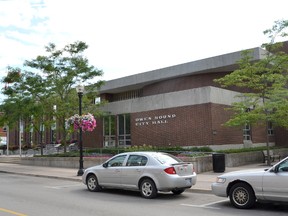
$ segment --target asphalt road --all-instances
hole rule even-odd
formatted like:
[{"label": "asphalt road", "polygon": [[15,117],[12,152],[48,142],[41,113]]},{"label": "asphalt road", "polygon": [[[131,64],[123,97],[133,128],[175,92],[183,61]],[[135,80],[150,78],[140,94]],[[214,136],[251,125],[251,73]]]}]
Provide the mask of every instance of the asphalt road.
[{"label": "asphalt road", "polygon": [[15,215],[20,216],[80,216],[92,216],[112,216],[135,216],[139,215],[152,216],[184,216],[199,215],[203,216],[234,215],[256,216],[287,215],[288,209],[287,205],[258,204],[254,209],[248,210],[241,210],[233,208],[229,203],[228,199],[217,197],[211,194],[206,194],[186,192],[178,196],[168,193],[159,194],[158,198],[151,200],[143,199],[138,192],[130,192],[118,190],[108,190],[98,193],[89,192],[83,184],[78,182],[38,177],[16,175],[0,173],[0,216],[11,216]]}]

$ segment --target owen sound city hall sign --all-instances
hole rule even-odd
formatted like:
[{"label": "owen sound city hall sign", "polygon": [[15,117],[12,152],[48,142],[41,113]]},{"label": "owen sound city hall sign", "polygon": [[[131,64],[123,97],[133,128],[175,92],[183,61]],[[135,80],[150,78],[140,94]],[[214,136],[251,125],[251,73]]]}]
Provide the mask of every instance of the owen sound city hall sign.
[{"label": "owen sound city hall sign", "polygon": [[138,126],[145,126],[154,125],[165,124],[169,123],[170,120],[176,118],[176,114],[168,114],[166,115],[153,116],[143,117],[135,118],[135,125]]}]

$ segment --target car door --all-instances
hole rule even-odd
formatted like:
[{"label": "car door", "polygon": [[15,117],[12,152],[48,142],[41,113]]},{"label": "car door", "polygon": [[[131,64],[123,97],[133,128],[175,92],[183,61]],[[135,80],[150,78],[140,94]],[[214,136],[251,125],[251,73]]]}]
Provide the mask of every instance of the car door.
[{"label": "car door", "polygon": [[122,171],[125,159],[126,159],[127,155],[120,155],[118,156],[113,158],[104,164],[104,168],[98,173],[98,178],[99,184],[103,186],[116,187],[121,187],[121,181]]},{"label": "car door", "polygon": [[286,161],[283,161],[279,164],[272,170],[265,173],[263,177],[263,195],[266,200],[279,201],[281,201],[288,202],[288,160],[284,160]]},{"label": "car door", "polygon": [[146,166],[148,159],[146,156],[140,155],[129,155],[128,160],[127,158],[126,166],[123,167],[122,174],[122,181],[123,187],[128,188],[137,189],[138,187],[138,182]]}]

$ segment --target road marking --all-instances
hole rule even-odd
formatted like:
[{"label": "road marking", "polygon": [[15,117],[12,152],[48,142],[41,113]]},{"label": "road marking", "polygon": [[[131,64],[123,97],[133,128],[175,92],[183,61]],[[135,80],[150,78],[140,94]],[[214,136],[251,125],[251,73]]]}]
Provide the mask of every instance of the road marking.
[{"label": "road marking", "polygon": [[24,214],[12,211],[7,209],[1,208],[0,207],[0,211],[8,213],[19,216],[26,216],[28,215]]},{"label": "road marking", "polygon": [[224,199],[226,200],[222,200],[213,202],[206,204],[205,205],[207,206],[216,204],[224,202],[225,202],[229,199]]},{"label": "road marking", "polygon": [[59,190],[64,188],[75,187],[82,186],[82,184],[76,184],[78,185],[73,184],[75,185],[69,185],[55,186],[45,186],[45,188],[54,189],[55,189]]},{"label": "road marking", "polygon": [[197,205],[185,204],[181,204],[179,205],[191,207],[202,208],[216,209],[219,210],[220,208],[215,207],[211,207],[204,205]]},{"label": "road marking", "polygon": [[218,209],[218,210],[222,208],[216,207],[211,207],[210,205],[218,204],[219,203],[225,202],[228,200],[219,200],[221,201],[212,202],[207,204],[199,205],[183,204],[181,204],[179,205],[191,207],[201,208],[214,209]]}]

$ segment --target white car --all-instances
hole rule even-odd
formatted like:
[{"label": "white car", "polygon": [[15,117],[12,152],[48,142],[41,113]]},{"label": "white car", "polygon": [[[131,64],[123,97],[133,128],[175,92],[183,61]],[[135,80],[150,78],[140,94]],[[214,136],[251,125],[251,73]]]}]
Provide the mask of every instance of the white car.
[{"label": "white car", "polygon": [[103,164],[86,169],[82,177],[82,182],[87,185],[88,191],[100,191],[104,188],[115,188],[140,191],[142,196],[149,199],[155,197],[158,191],[171,191],[177,195],[182,193],[196,183],[196,174],[193,168],[193,164],[185,162],[174,156],[166,153],[156,152],[128,152],[116,155],[104,163]]},{"label": "white car", "polygon": [[223,197],[229,197],[231,204],[237,208],[243,209],[253,207],[256,201],[277,202],[288,202],[288,157],[287,157],[281,161],[270,168],[266,169],[248,170],[232,172],[221,175],[217,177],[217,181],[214,183],[212,183],[212,191],[215,195]]}]

